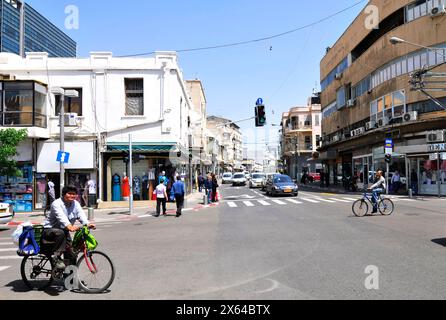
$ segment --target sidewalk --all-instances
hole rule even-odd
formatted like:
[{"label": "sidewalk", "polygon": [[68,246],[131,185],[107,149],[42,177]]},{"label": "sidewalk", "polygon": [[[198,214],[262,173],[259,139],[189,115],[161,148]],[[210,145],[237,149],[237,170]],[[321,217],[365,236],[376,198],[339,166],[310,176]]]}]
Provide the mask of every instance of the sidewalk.
[{"label": "sidewalk", "polygon": [[[91,220],[94,222],[104,222],[118,220],[125,220],[144,215],[151,215],[156,213],[156,201],[150,201],[148,207],[144,208],[134,208],[133,216],[130,216],[130,210],[128,206],[127,207],[108,209],[94,209],[94,216]],[[43,222],[44,220],[43,212],[33,212],[31,213],[16,213],[16,214],[12,222],[7,225],[10,226],[15,226],[24,222],[29,222],[38,224]],[[184,209],[188,210],[195,209],[203,209],[203,193],[195,192],[186,197]],[[168,202],[167,205],[167,213],[171,214],[176,212],[176,204]],[[88,214],[88,209],[84,209],[85,213]]]}]

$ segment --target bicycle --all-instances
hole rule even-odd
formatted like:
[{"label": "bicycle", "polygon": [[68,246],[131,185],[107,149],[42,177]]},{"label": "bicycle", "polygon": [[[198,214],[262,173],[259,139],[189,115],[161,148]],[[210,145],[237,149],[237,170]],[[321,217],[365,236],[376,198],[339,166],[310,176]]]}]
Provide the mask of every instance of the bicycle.
[{"label": "bicycle", "polygon": [[[106,291],[113,283],[115,276],[115,268],[111,259],[104,252],[88,250],[85,240],[85,235],[88,230],[88,227],[84,227],[76,233],[80,233],[82,241],[79,248],[73,248],[74,256],[77,258],[72,261],[78,261],[73,264],[71,260],[64,259],[66,266],[76,266],[77,270],[77,282],[81,291],[88,293],[101,293]],[[62,280],[65,275],[65,270],[60,270],[56,269],[53,259],[49,254],[43,253],[36,256],[27,256],[22,260],[21,267],[21,273],[22,279],[28,288],[35,291],[43,291],[49,288],[52,284],[54,280]],[[83,255],[78,259],[79,254]]]},{"label": "bicycle", "polygon": [[[369,211],[369,207],[368,203],[370,203],[373,207],[374,205],[372,200],[373,194],[369,193],[365,190],[363,198],[354,202],[353,207],[352,205],[352,210],[355,216],[359,217],[363,217],[367,215]],[[395,207],[393,201],[388,198],[384,198],[380,194],[378,201],[378,209],[382,216],[390,216],[394,211]],[[370,194],[370,199],[369,197]]]}]

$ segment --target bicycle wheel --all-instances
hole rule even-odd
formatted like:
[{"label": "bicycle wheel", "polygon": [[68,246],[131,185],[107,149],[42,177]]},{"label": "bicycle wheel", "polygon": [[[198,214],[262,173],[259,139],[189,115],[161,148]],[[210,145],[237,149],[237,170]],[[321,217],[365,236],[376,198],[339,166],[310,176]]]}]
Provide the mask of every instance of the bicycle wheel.
[{"label": "bicycle wheel", "polygon": [[386,199],[381,200],[379,204],[379,211],[382,215],[387,216],[391,215],[394,211],[394,204],[391,200],[386,198]]},{"label": "bicycle wheel", "polygon": [[358,200],[353,204],[352,209],[355,216],[359,217],[363,217],[368,214],[369,207],[365,200],[360,199],[362,200]]},{"label": "bicycle wheel", "polygon": [[78,261],[77,265],[78,269],[78,279],[80,288],[87,293],[101,293],[106,291],[113,283],[115,276],[115,270],[112,260],[105,254],[99,251],[87,252],[87,256],[83,255]]},{"label": "bicycle wheel", "polygon": [[48,288],[52,284],[53,280],[52,271],[54,266],[53,261],[46,256],[42,255],[32,256],[26,257],[22,260],[21,267],[21,275],[24,282],[27,287],[32,290],[42,291]]}]

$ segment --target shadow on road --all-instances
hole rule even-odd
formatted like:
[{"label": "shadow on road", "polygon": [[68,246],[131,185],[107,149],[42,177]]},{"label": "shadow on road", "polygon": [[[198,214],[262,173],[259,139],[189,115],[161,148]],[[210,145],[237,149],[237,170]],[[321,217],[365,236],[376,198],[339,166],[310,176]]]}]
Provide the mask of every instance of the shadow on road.
[{"label": "shadow on road", "polygon": [[446,238],[439,238],[441,239],[436,239],[430,240],[434,243],[440,245],[444,247],[446,247]]},{"label": "shadow on road", "polygon": [[[33,292],[33,290],[31,290],[26,286],[22,280],[15,280],[6,285],[6,287],[9,287],[13,289],[11,290],[17,293],[26,293]],[[43,292],[50,296],[59,296],[61,292],[63,292],[66,290],[62,287],[58,286],[54,286],[49,288],[44,291],[41,292]]]}]

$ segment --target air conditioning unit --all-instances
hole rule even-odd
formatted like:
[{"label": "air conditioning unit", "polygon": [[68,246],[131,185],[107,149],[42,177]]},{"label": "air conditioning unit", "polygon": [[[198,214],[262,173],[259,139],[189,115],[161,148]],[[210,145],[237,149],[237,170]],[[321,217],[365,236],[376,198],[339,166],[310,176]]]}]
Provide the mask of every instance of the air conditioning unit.
[{"label": "air conditioning unit", "polygon": [[403,117],[403,122],[407,122],[416,121],[418,120],[418,113],[417,111],[413,111],[413,112],[406,113]]},{"label": "air conditioning unit", "polygon": [[365,128],[361,127],[363,128],[360,128],[356,130],[356,136],[359,136],[365,134]]},{"label": "air conditioning unit", "polygon": [[377,124],[379,128],[380,127],[383,127],[387,125],[388,124],[388,120],[385,118],[381,118],[383,119],[379,119]]},{"label": "air conditioning unit", "polygon": [[427,137],[427,143],[438,143],[445,142],[446,138],[446,131],[444,130],[436,130],[438,131],[434,131],[428,132]]},{"label": "air conditioning unit", "polygon": [[446,9],[444,5],[440,5],[440,6],[433,7],[430,11],[430,16],[432,17],[436,17],[442,15],[444,15],[446,13]]},{"label": "air conditioning unit", "polygon": [[354,107],[356,104],[357,100],[355,99],[350,99],[352,100],[348,100],[347,105],[347,107]]},{"label": "air conditioning unit", "polygon": [[339,142],[340,138],[339,135],[335,135],[332,140],[334,142]]},{"label": "air conditioning unit", "polygon": [[335,76],[336,81],[337,80],[341,80],[343,76],[343,73],[336,73]]},{"label": "air conditioning unit", "polygon": [[371,122],[366,123],[366,131],[368,131],[372,130],[376,128],[376,123],[375,121],[371,121]]},{"label": "air conditioning unit", "polygon": [[356,130],[352,130],[350,133],[351,137],[355,137],[356,135]]},{"label": "air conditioning unit", "polygon": [[77,113],[65,113],[64,116],[64,122],[65,126],[70,127],[75,127],[79,126],[78,115]]}]

